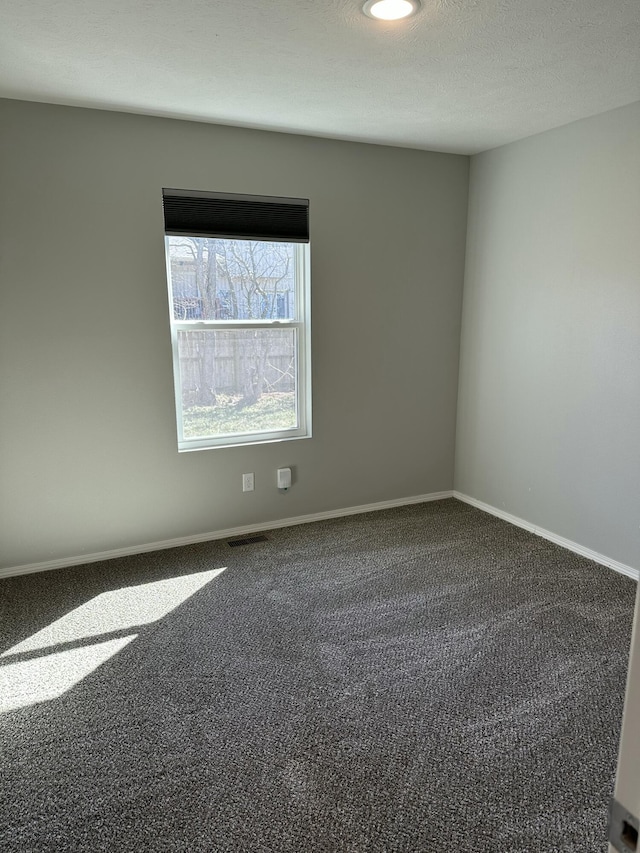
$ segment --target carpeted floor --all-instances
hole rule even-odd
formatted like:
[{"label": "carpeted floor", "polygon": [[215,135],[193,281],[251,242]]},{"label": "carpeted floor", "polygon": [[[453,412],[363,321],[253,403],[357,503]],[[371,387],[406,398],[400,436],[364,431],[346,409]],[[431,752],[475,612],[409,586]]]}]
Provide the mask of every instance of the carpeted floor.
[{"label": "carpeted floor", "polygon": [[607,807],[613,784],[636,583],[457,501],[449,500],[268,532],[269,541],[236,548],[217,542],[0,581],[0,683],[4,684],[4,710],[0,715],[0,849],[3,853],[156,851],[278,853],[454,853],[536,853],[605,851]]}]

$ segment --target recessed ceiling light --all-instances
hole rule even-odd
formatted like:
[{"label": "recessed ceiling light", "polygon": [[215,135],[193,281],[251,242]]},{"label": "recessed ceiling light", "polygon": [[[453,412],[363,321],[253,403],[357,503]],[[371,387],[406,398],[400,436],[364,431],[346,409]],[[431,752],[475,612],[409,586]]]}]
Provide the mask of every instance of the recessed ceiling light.
[{"label": "recessed ceiling light", "polygon": [[420,6],[420,0],[367,0],[363,6],[364,13],[370,17],[382,20],[392,21],[405,18],[416,13]]}]

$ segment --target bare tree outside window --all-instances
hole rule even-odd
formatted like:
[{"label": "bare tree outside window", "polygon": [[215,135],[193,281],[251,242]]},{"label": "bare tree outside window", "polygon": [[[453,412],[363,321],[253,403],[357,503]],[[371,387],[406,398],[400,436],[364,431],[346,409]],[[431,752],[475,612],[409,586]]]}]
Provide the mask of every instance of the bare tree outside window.
[{"label": "bare tree outside window", "polygon": [[168,236],[167,241],[173,326],[176,336],[183,437],[187,439],[260,433],[298,428],[299,424],[298,399],[298,364],[300,307],[297,303],[301,290],[297,281],[299,245],[294,243],[184,236]]}]

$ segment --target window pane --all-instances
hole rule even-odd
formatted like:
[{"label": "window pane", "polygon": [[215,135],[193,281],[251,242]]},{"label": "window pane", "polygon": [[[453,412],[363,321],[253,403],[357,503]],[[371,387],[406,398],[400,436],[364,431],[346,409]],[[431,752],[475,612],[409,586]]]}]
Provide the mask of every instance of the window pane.
[{"label": "window pane", "polygon": [[195,237],[168,236],[174,320],[178,321],[191,320],[216,320],[295,319],[295,245],[290,243]]},{"label": "window pane", "polygon": [[191,439],[298,428],[297,395],[296,329],[282,328],[278,329],[178,331],[178,342],[184,439]]}]

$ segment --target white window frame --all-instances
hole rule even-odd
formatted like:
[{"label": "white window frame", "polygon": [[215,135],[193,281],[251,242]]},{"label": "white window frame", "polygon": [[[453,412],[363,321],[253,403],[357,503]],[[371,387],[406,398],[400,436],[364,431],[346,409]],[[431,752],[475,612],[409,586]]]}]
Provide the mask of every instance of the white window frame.
[{"label": "white window frame", "polygon": [[[178,451],[182,452],[277,442],[311,437],[311,352],[310,251],[309,243],[291,243],[294,248],[295,278],[295,319],[249,320],[174,320],[173,295],[171,279],[170,237],[165,235],[165,248],[170,319],[178,444]],[[296,403],[298,426],[294,428],[248,433],[237,433],[197,438],[185,438],[183,427],[183,414],[181,378],[179,358],[178,335],[179,331],[190,331],[292,328],[296,331]],[[230,237],[226,239],[242,239]]]}]

